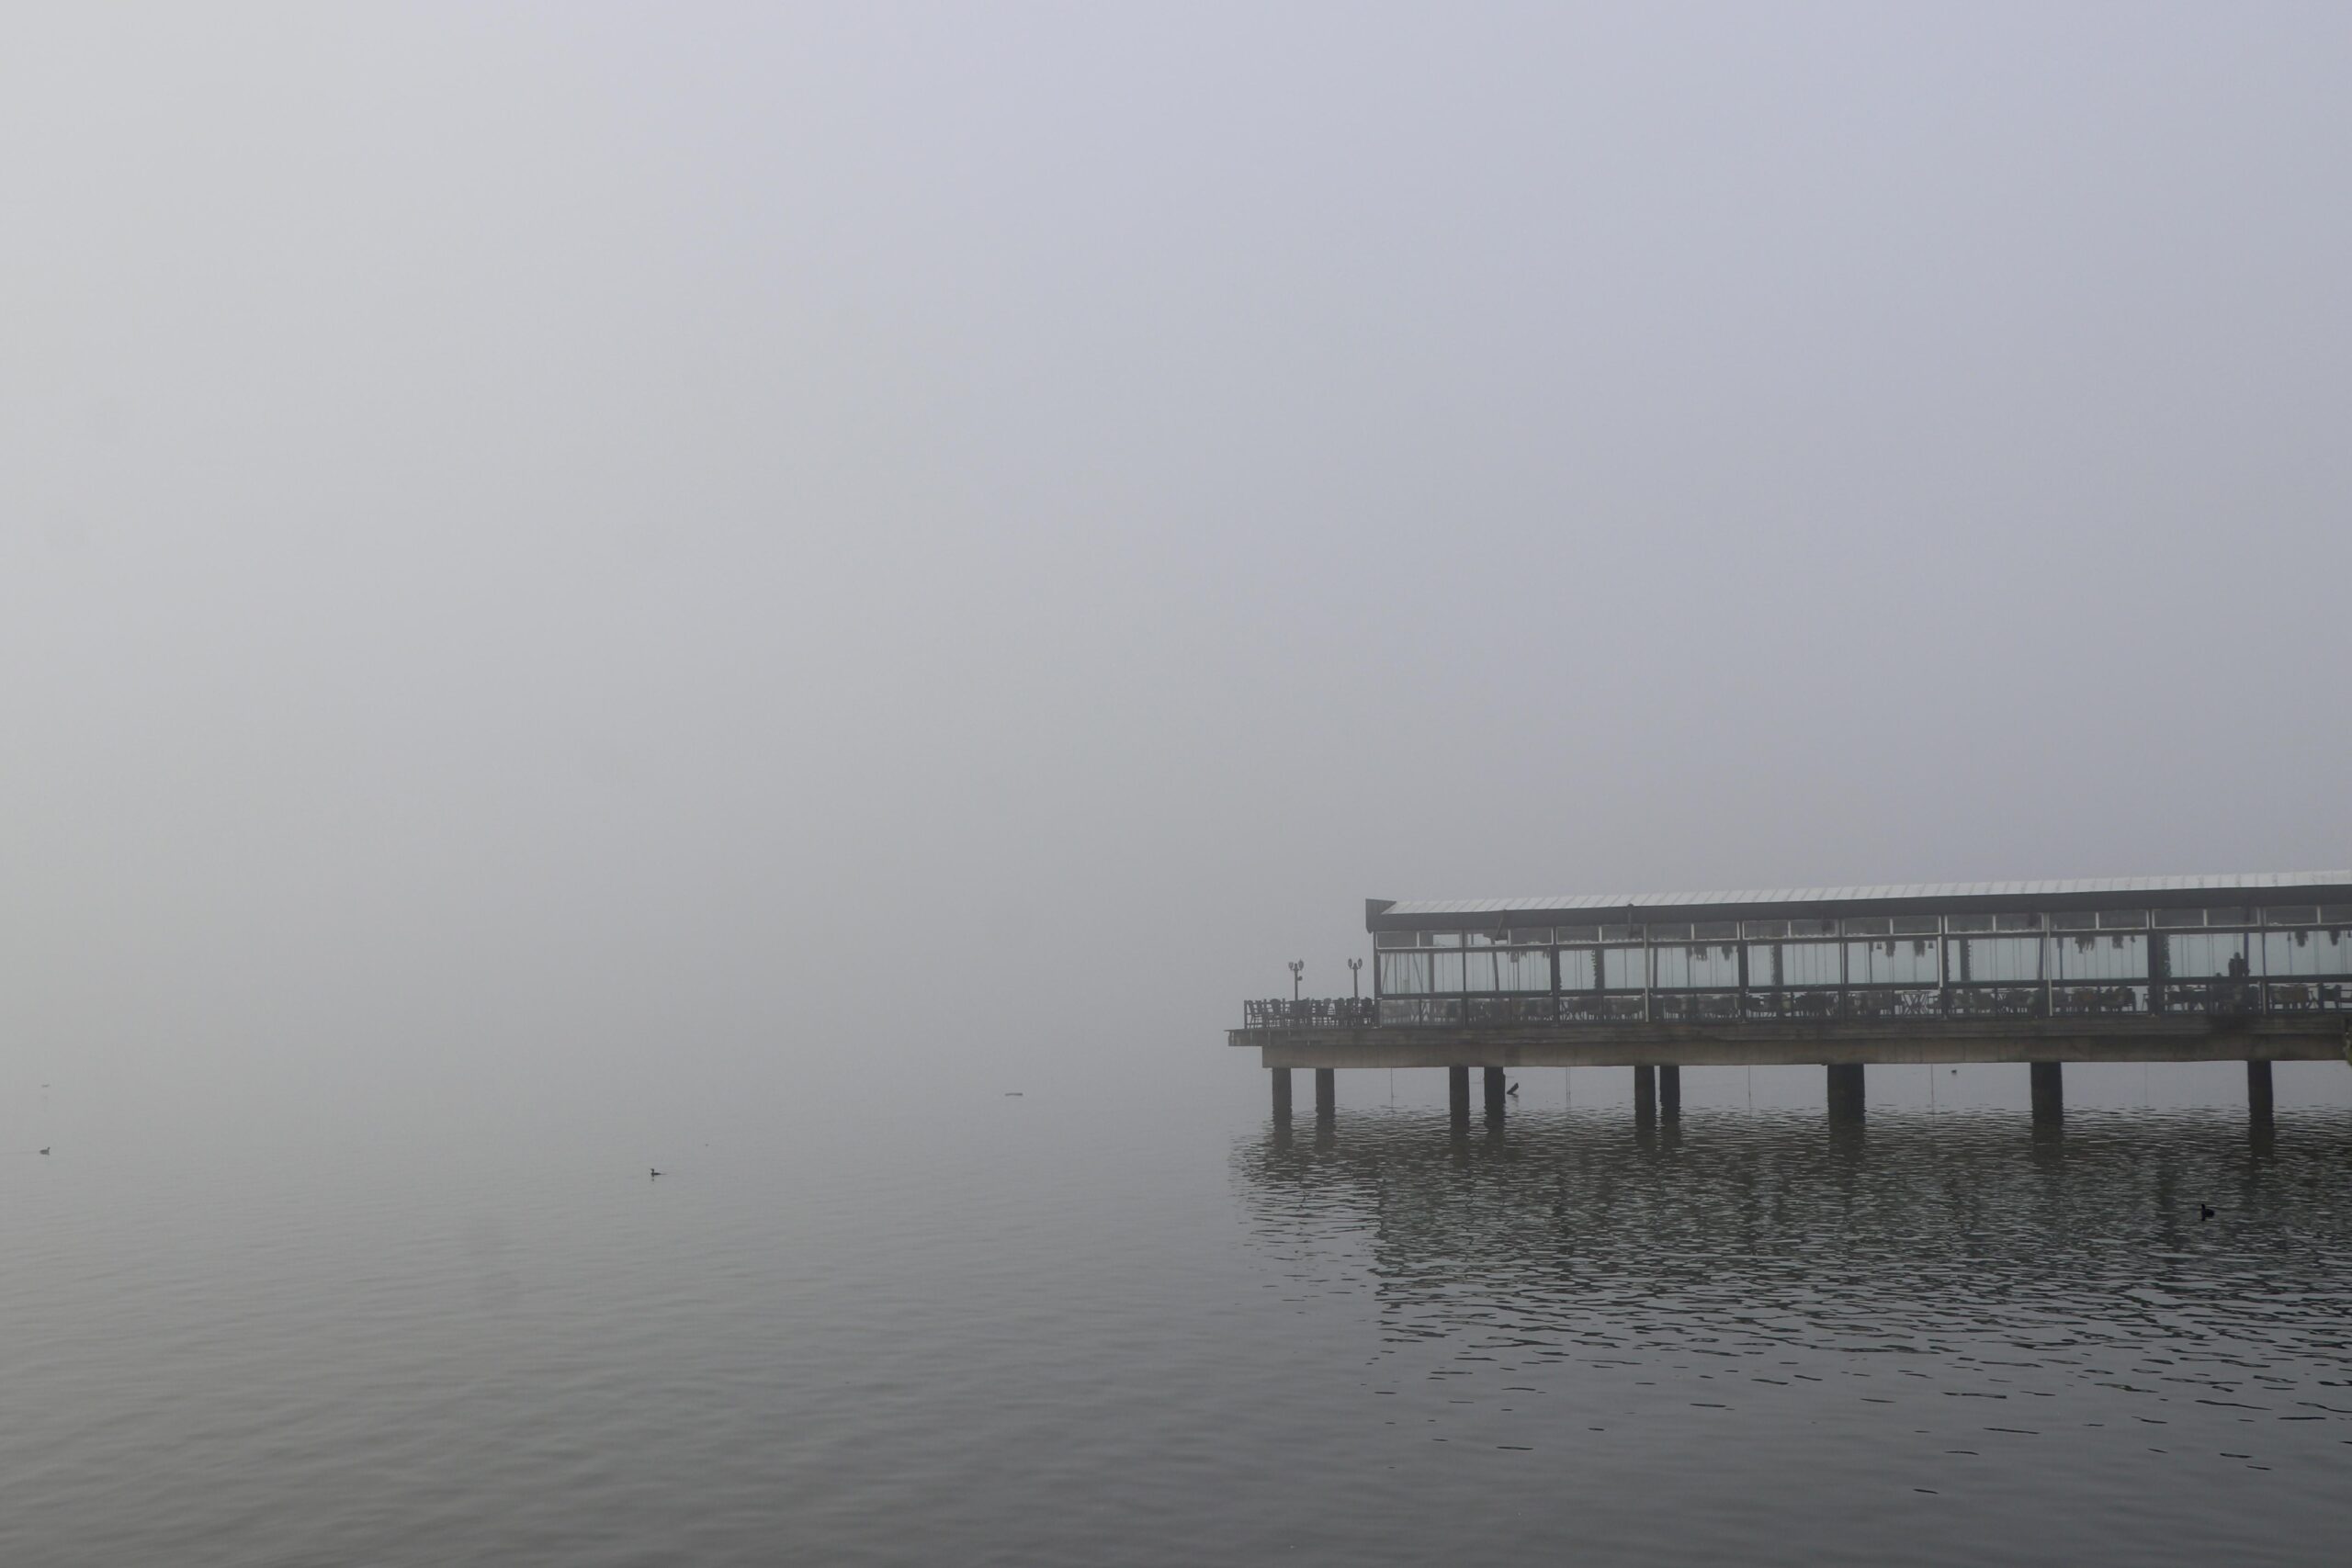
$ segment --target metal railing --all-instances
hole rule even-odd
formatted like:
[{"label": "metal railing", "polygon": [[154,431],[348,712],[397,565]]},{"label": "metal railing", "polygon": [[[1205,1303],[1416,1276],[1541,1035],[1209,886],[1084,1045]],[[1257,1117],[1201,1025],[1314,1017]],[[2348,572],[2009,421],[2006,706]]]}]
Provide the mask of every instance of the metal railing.
[{"label": "metal railing", "polygon": [[2182,1015],[2226,1018],[2352,1012],[2352,980],[2232,980],[2016,983],[1734,991],[1568,992],[1553,995],[1273,999],[1244,1001],[1244,1027],[1251,1029],[1469,1026],[1498,1027],[1535,1023],[1722,1022],[1778,1020],[1796,1024],[1839,1020],[2074,1018]]},{"label": "metal railing", "polygon": [[2049,993],[2050,1010],[2052,1016],[2114,1016],[2149,1013],[2152,1010],[2152,990],[2147,983],[2123,983],[2095,985],[2068,983],[2054,985]]},{"label": "metal railing", "polygon": [[2309,979],[2297,981],[2222,979],[2211,981],[2169,982],[2164,987],[2162,1010],[2168,1013],[2184,1013],[2227,1017],[2260,1014],[2352,1011],[2352,982]]},{"label": "metal railing", "polygon": [[2267,1010],[2274,1012],[2298,1012],[2314,1010],[2352,1011],[2352,983],[2314,981],[2283,982],[2274,980],[2267,984]]},{"label": "metal railing", "polygon": [[1377,1021],[1374,998],[1278,998],[1243,1001],[1244,1028],[1267,1028],[1354,1027],[1369,1026]]}]

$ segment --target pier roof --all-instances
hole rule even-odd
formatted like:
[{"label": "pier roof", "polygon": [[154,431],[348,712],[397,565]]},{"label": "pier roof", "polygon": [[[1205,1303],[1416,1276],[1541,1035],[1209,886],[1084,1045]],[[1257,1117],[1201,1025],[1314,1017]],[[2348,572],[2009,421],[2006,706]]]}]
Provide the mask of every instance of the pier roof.
[{"label": "pier roof", "polygon": [[1808,912],[1823,914],[1986,908],[2080,908],[2123,899],[2154,906],[2274,902],[2282,891],[2313,901],[2352,901],[2352,870],[2104,878],[2050,879],[1636,894],[1560,895],[1508,898],[1367,902],[1367,930],[1473,923],[1484,917],[1521,916],[1537,924],[1537,917],[1674,911],[1685,919],[1706,913],[1733,916]]}]

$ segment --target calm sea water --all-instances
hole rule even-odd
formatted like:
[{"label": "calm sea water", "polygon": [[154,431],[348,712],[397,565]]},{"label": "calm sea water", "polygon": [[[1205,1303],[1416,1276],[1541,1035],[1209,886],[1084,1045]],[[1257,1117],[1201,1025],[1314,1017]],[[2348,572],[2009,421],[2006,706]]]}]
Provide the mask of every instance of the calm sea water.
[{"label": "calm sea water", "polygon": [[1450,1134],[1437,1074],[1352,1077],[1332,1126],[1268,1124],[1263,1075],[1209,1043],[1158,1080],[1078,1074],[995,1089],[751,1105],[717,1079],[655,1115],[482,1116],[353,1105],[185,1126],[126,1099],[27,1088],[8,1111],[0,1169],[0,1562],[12,1564],[1523,1562],[1568,1551],[1586,1562],[2339,1563],[2352,1549],[2352,1118],[2341,1066],[2281,1067],[2275,1135],[2254,1138],[2227,1072],[2078,1075],[2063,1137],[2034,1136],[2020,1068],[1873,1076],[1871,1122],[1859,1138],[1826,1127],[1817,1073],[1688,1072],[1679,1131],[1640,1136],[1618,1074],[1530,1072],[1506,1126]]}]

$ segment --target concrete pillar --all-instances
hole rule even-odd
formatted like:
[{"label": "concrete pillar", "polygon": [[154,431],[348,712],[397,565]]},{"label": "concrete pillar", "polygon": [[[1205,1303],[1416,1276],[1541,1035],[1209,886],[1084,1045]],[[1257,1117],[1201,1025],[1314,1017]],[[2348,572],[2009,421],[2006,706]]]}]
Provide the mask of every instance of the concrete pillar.
[{"label": "concrete pillar", "polygon": [[1826,1067],[1828,1113],[1832,1121],[1858,1122],[1865,1119],[1865,1069],[1862,1064],[1833,1064]]},{"label": "concrete pillar", "polygon": [[1292,1089],[1291,1070],[1287,1068],[1273,1068],[1270,1073],[1272,1083],[1272,1115],[1274,1122],[1279,1124],[1288,1124],[1292,1119]]},{"label": "concrete pillar", "polygon": [[1457,1127],[1466,1126],[1469,1115],[1468,1067],[1464,1066],[1448,1067],[1449,1108],[1452,1120]]},{"label": "concrete pillar", "polygon": [[1662,1065],[1657,1069],[1659,1111],[1663,1121],[1669,1122],[1679,1122],[1679,1066]]},{"label": "concrete pillar", "polygon": [[1657,1070],[1650,1065],[1640,1065],[1634,1068],[1635,1114],[1637,1123],[1647,1124],[1655,1122],[1657,1110]]},{"label": "concrete pillar", "polygon": [[1336,1070],[1329,1068],[1315,1069],[1316,1114],[1319,1120],[1329,1120],[1334,1116],[1336,1106]]},{"label": "concrete pillar", "polygon": [[2063,1064],[2055,1062],[2037,1062],[2030,1064],[2032,1115],[2036,1122],[2054,1124],[2063,1121]]},{"label": "concrete pillar", "polygon": [[2258,1123],[2267,1123],[2272,1120],[2273,1111],[2272,1065],[2267,1061],[2249,1060],[2246,1064],[2250,1119]]},{"label": "concrete pillar", "polygon": [[1499,1123],[1504,1120],[1506,1087],[1505,1075],[1503,1068],[1489,1066],[1484,1069],[1484,1093],[1486,1116],[1489,1122]]}]

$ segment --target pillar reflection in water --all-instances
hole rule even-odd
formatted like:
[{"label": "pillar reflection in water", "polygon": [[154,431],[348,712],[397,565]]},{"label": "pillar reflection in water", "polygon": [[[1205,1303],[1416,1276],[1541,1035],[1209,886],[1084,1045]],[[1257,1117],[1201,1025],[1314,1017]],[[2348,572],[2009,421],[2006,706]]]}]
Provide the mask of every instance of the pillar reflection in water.
[{"label": "pillar reflection in water", "polygon": [[[1710,1115],[1625,1140],[1623,1111],[1521,1111],[1509,1135],[1475,1138],[1430,1116],[1364,1114],[1312,1152],[1278,1136],[1241,1139],[1232,1150],[1232,1176],[1261,1247],[1351,1260],[1341,1272],[1374,1301],[1395,1343],[1422,1345],[1449,1323],[1481,1342],[1526,1343],[1534,1357],[1576,1360],[1582,1346],[1715,1347],[1719,1353],[1826,1355],[1926,1346],[1938,1335],[1987,1335],[2061,1378],[2087,1378],[2140,1338],[2241,1341],[2233,1354],[2258,1355],[2270,1337],[2341,1334],[2292,1303],[2316,1299],[2309,1279],[2286,1297],[2266,1273],[2291,1261],[2352,1295],[2352,1220],[2312,1194],[2338,1178],[2352,1114],[2299,1114],[2293,1139],[2267,1138],[2252,1148],[2233,1107],[2196,1113],[2081,1112],[2062,1137],[2013,1113],[1884,1113],[1868,1129],[1804,1113]],[[2124,1277],[2196,1309],[2154,1319],[2116,1282]],[[2224,1375],[2179,1359],[2177,1348],[2162,1351],[2189,1382]],[[2130,1384],[2180,1393],[2151,1371]],[[2305,1235],[2283,1254],[2275,1240]]]}]

